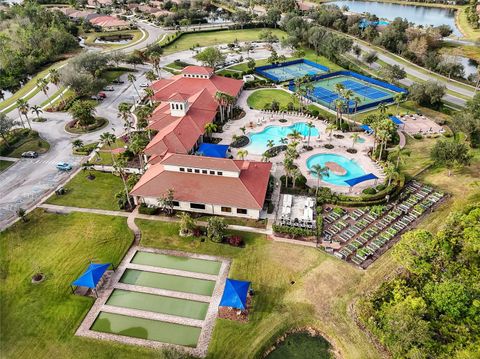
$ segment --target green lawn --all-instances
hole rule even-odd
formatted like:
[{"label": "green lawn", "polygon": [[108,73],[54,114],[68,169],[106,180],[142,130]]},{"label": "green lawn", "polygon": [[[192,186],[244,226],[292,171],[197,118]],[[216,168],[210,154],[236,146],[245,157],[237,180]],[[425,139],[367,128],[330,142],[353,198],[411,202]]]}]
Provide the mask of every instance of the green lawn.
[{"label": "green lawn", "polygon": [[[119,345],[113,342],[98,341],[81,338],[74,335],[78,326],[93,303],[93,299],[71,294],[70,285],[87,267],[90,262],[111,262],[117,265],[132,242],[133,237],[126,224],[126,218],[75,213],[64,215],[48,214],[38,209],[28,216],[29,223],[19,222],[0,234],[0,259],[1,263],[0,290],[0,322],[2,358],[89,358],[162,357],[161,353],[134,346]],[[31,284],[31,276],[40,271],[46,275],[45,281],[39,284]]]},{"label": "green lawn", "polygon": [[247,98],[247,103],[251,108],[255,109],[260,110],[264,109],[267,104],[269,104],[274,100],[279,102],[281,108],[285,108],[290,102],[297,106],[298,104],[298,100],[292,98],[291,94],[285,91],[278,89],[262,89],[254,92]]},{"label": "green lawn", "polygon": [[10,167],[10,166],[14,164],[14,162],[10,161],[0,160],[0,172],[1,172],[5,170]]},{"label": "green lawn", "polygon": [[466,10],[467,6],[462,6],[460,10],[457,11],[456,18],[456,22],[461,31],[467,39],[476,40],[480,39],[480,29],[476,29],[472,28],[472,27],[468,21],[467,16]]},{"label": "green lawn", "polygon": [[[241,30],[229,30],[206,32],[190,33],[182,35],[180,38],[164,48],[164,55],[171,54],[180,51],[187,50],[197,45],[204,47],[205,46],[211,46],[221,44],[231,43],[236,40],[241,41],[252,41],[259,40],[260,29],[245,29]],[[271,29],[273,33],[279,37],[280,39],[286,36],[286,33],[278,29]]]},{"label": "green lawn", "polygon": [[40,137],[39,137],[38,133],[34,131],[30,131],[28,135],[22,138],[17,142],[12,145],[8,152],[5,153],[5,156],[9,157],[13,157],[20,158],[22,153],[28,151],[35,151],[40,154],[47,153],[51,145]]},{"label": "green lawn", "polygon": [[115,196],[119,191],[123,190],[123,184],[120,178],[110,173],[106,173],[95,171],[91,171],[95,176],[94,180],[87,179],[88,171],[81,171],[64,186],[68,193],[59,196],[55,194],[47,200],[47,203],[59,205],[87,208],[93,208],[109,210],[119,210]]}]

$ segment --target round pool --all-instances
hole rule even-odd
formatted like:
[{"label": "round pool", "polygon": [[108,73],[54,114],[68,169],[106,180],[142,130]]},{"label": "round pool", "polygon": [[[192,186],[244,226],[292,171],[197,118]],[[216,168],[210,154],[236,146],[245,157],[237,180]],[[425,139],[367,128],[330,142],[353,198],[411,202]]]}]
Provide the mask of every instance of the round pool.
[{"label": "round pool", "polygon": [[329,177],[323,177],[322,180],[323,181],[330,184],[340,186],[347,186],[347,184],[343,181],[358,177],[366,174],[362,167],[353,160],[351,160],[343,156],[335,154],[317,154],[308,158],[306,162],[307,168],[310,170],[311,167],[317,164],[324,166],[328,163],[333,163],[339,166],[344,170],[342,174],[336,174],[329,170]]},{"label": "round pool", "polygon": [[304,137],[308,137],[310,131],[311,141],[319,135],[319,131],[316,127],[309,128],[306,122],[298,122],[290,126],[282,126],[274,125],[265,127],[262,131],[249,134],[250,144],[244,148],[251,154],[263,154],[268,148],[267,144],[269,140],[274,141],[274,146],[281,145],[281,138],[287,138],[289,134],[296,130]]}]

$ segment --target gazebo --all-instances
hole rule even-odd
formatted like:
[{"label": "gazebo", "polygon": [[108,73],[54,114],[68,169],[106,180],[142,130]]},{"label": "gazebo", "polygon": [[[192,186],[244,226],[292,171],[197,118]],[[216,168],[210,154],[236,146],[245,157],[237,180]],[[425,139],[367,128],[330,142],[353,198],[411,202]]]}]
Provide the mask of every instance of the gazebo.
[{"label": "gazebo", "polygon": [[71,285],[74,293],[73,286],[79,286],[88,288],[93,290],[98,298],[98,294],[96,288],[98,284],[102,278],[104,274],[108,269],[112,263],[96,264],[98,263],[91,263],[88,267],[86,271],[75,280]]},{"label": "gazebo", "polygon": [[[220,317],[231,319],[242,320],[246,321],[248,313],[248,306],[247,299],[249,294],[250,282],[231,279],[227,278],[223,294],[219,305]],[[232,309],[237,309],[236,316],[229,315],[232,311]],[[225,309],[222,314],[223,307]]]}]

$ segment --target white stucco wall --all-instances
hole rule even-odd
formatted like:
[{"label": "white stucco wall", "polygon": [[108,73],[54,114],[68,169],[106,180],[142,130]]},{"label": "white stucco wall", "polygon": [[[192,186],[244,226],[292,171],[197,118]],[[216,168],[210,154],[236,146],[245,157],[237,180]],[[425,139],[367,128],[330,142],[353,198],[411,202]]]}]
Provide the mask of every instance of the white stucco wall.
[{"label": "white stucco wall", "polygon": [[[260,215],[260,210],[256,209],[247,209],[247,214],[241,214],[236,212],[237,208],[231,207],[233,212],[221,212],[221,205],[205,204],[205,209],[198,209],[190,208],[190,202],[179,202],[179,206],[174,207],[175,210],[187,211],[192,212],[218,215],[236,217],[255,219],[259,219]],[[135,197],[135,203],[144,203],[149,206],[158,206],[158,198],[147,197],[139,198]]]}]

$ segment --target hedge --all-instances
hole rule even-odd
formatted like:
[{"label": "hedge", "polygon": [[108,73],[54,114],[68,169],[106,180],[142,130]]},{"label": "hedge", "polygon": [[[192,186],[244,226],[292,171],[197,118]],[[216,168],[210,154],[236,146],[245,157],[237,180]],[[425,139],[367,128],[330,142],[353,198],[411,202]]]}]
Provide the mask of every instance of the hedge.
[{"label": "hedge", "polygon": [[286,234],[292,236],[292,238],[303,237],[308,237],[315,236],[316,232],[313,230],[303,228],[286,226],[279,225],[273,224],[272,228],[275,233],[284,234]]}]

